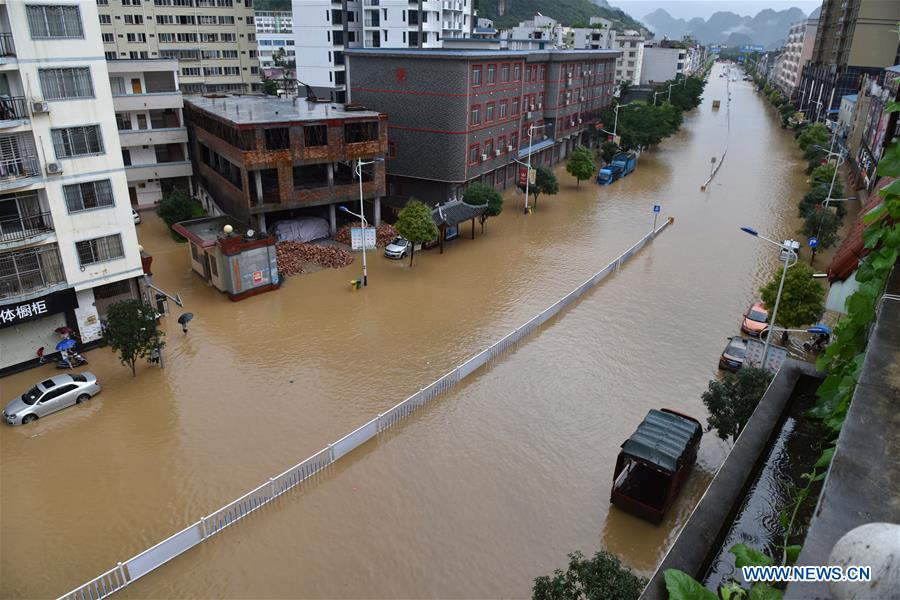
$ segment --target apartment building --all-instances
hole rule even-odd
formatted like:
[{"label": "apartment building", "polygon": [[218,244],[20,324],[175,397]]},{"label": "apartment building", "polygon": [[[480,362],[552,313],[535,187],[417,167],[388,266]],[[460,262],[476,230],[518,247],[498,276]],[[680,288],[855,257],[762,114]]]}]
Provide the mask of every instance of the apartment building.
[{"label": "apartment building", "polygon": [[881,0],[824,0],[818,22],[815,42],[810,60],[802,70],[800,86],[801,105],[808,119],[817,120],[836,114],[843,96],[857,92],[866,75],[879,76],[885,67],[900,63],[900,48],[896,28],[900,18],[900,2]]},{"label": "apartment building", "polygon": [[182,112],[183,100],[179,88],[178,61],[171,59],[149,59],[145,60],[123,60],[109,61],[107,65],[114,109],[131,205],[135,208],[148,208],[157,205],[161,198],[176,187],[189,193],[192,171],[187,149],[188,138]]},{"label": "apartment building", "polygon": [[259,62],[264,74],[276,68],[272,55],[280,50],[284,52],[285,61],[296,61],[295,50],[295,41],[293,33],[293,26],[292,13],[287,11],[257,11],[255,18]]},{"label": "apartment building", "polygon": [[799,99],[799,88],[803,69],[812,56],[815,41],[818,22],[818,18],[811,18],[794,23],[790,28],[787,40],[780,58],[780,62],[775,74],[775,84],[785,96],[795,101]]},{"label": "apartment building", "polygon": [[644,44],[640,80],[641,85],[651,85],[675,79],[679,75],[686,74],[689,60],[689,52],[687,48],[682,46],[663,42],[649,42]]},{"label": "apartment building", "polygon": [[346,99],[347,77],[344,54],[349,48],[442,48],[444,39],[471,37],[475,23],[475,0],[293,0],[293,17],[298,80],[310,86],[319,97],[342,103]]},{"label": "apartment building", "polygon": [[372,160],[387,152],[387,115],[340,105],[277,98],[270,96],[188,97],[185,102],[186,117],[190,128],[195,177],[200,187],[199,195],[207,206],[215,206],[262,232],[268,231],[279,220],[303,216],[315,216],[328,219],[333,233],[336,225],[335,205],[360,201],[359,179],[354,176],[353,163],[358,159],[372,162],[363,168],[362,194],[371,207],[366,209],[372,223],[379,223],[380,200],[384,193],[384,162]]},{"label": "apartment building", "polygon": [[254,11],[250,0],[96,0],[106,60],[167,58],[179,60],[181,89],[184,94],[216,92],[244,93],[261,89]]},{"label": "apartment building", "polygon": [[348,51],[351,100],[390,116],[386,163],[388,200],[397,207],[413,195],[429,204],[461,198],[467,186],[476,181],[502,189],[514,184],[519,169],[516,160],[525,161],[531,153],[532,165],[559,163],[577,144],[591,144],[591,130],[601,111],[610,105],[615,84],[614,67],[619,52],[610,50],[585,51],[563,50],[531,51],[481,50],[422,50],[354,49]]},{"label": "apartment building", "polygon": [[570,27],[565,34],[565,47],[571,49],[606,49],[610,48],[610,40],[613,34],[612,21],[599,17],[590,17],[589,23],[590,27],[584,28]]},{"label": "apartment building", "polygon": [[86,344],[101,338],[101,320],[111,302],[137,294],[136,278],[143,274],[116,125],[110,84],[100,34],[96,0],[47,0],[40,3],[0,2],[0,223],[0,374],[34,364],[37,348],[44,347],[51,352],[61,338],[55,330],[67,326]]},{"label": "apartment building", "polygon": [[621,55],[616,62],[616,79],[619,83],[623,82],[635,86],[640,85],[642,78],[642,72],[644,57],[645,36],[639,32],[632,30],[626,31],[613,31],[610,37],[609,48],[620,51]]},{"label": "apartment building", "polygon": [[510,42],[517,42],[534,40],[546,43],[546,48],[564,48],[566,33],[564,27],[554,19],[537,13],[531,20],[523,21],[511,28],[500,32],[500,38],[506,47],[510,47]]}]

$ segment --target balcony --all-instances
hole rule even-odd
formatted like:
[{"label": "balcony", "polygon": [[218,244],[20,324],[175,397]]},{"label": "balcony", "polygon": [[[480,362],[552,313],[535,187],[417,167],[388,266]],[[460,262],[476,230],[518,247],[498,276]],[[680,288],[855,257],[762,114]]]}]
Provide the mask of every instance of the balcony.
[{"label": "balcony", "polygon": [[119,130],[119,138],[121,147],[129,147],[175,143],[185,143],[189,140],[186,128],[182,127],[175,127],[173,128],[161,128],[129,130]]},{"label": "balcony", "polygon": [[43,294],[68,287],[61,261],[57,245],[53,244],[44,247],[0,255],[0,301],[9,301],[20,300],[27,296]]},{"label": "balcony", "polygon": [[0,33],[0,64],[12,63],[16,62],[16,54],[13,42],[13,36],[9,33]]},{"label": "balcony", "polygon": [[139,181],[145,181],[149,179],[158,179],[176,177],[188,177],[192,176],[192,167],[190,161],[177,161],[173,162],[125,166],[126,178],[128,182]]},{"label": "balcony", "polygon": [[55,234],[50,213],[46,212],[27,216],[0,217],[0,249],[7,249],[23,243],[35,243],[50,238]]},{"label": "balcony", "polygon": [[9,190],[27,186],[33,184],[37,179],[41,177],[41,173],[38,160],[36,156],[30,155],[29,156],[11,157],[6,157],[0,158],[0,191]]},{"label": "balcony", "polygon": [[6,128],[18,126],[28,122],[27,104],[24,97],[0,97],[0,128]]},{"label": "balcony", "polygon": [[183,99],[180,91],[163,92],[134,94],[113,94],[113,104],[115,111],[119,112],[134,111],[140,111],[152,109],[183,108]]}]

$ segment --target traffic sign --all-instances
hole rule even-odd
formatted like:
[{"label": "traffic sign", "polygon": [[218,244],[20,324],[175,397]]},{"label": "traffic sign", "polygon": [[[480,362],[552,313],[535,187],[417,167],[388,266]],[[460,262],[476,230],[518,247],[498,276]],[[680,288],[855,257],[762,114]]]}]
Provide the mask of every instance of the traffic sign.
[{"label": "traffic sign", "polygon": [[661,211],[661,205],[656,204],[654,205],[653,206],[653,212],[656,213],[660,213]]},{"label": "traffic sign", "polygon": [[810,237],[808,240],[808,244],[810,248],[816,248],[818,244],[818,239],[815,237]]}]

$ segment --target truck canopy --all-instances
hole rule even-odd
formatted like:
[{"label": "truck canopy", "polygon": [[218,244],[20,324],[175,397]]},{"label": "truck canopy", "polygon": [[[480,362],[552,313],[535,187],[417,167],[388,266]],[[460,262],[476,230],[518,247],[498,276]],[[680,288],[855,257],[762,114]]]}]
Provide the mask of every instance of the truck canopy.
[{"label": "truck canopy", "polygon": [[667,472],[675,473],[681,465],[682,460],[702,433],[700,423],[693,419],[671,412],[652,409],[631,437],[622,444],[622,454],[653,465]]}]

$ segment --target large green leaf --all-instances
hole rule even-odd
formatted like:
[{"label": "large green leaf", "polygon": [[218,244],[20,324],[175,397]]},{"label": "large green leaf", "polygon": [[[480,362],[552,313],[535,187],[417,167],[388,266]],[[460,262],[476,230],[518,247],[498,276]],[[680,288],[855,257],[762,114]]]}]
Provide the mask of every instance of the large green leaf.
[{"label": "large green leaf", "polygon": [[786,556],[787,564],[791,565],[795,564],[802,548],[802,545],[790,545],[785,548],[786,552]]},{"label": "large green leaf", "polygon": [[886,234],[886,229],[878,225],[871,225],[863,230],[862,237],[864,243],[864,247],[870,249],[875,247],[883,238]]},{"label": "large green leaf", "polygon": [[895,140],[887,149],[877,167],[876,173],[881,176],[900,177],[900,144]]},{"label": "large green leaf", "polygon": [[717,600],[716,595],[710,590],[703,586],[686,573],[676,569],[668,569],[664,571],[664,577],[669,600]]},{"label": "large green leaf", "polygon": [[750,600],[781,600],[783,597],[783,592],[774,588],[767,584],[763,583],[754,583],[750,590]]},{"label": "large green leaf", "polygon": [[898,255],[898,249],[896,248],[891,249],[887,248],[883,248],[874,259],[872,265],[873,263],[874,268],[881,270],[882,269],[886,270],[891,268],[897,261]]},{"label": "large green leaf", "polygon": [[834,453],[835,449],[833,446],[824,450],[815,464],[815,468],[823,468],[827,467],[830,463]]},{"label": "large green leaf", "polygon": [[735,563],[738,568],[750,566],[768,566],[773,564],[773,559],[764,553],[751,548],[743,544],[738,544],[730,547],[729,552],[735,555]]}]

